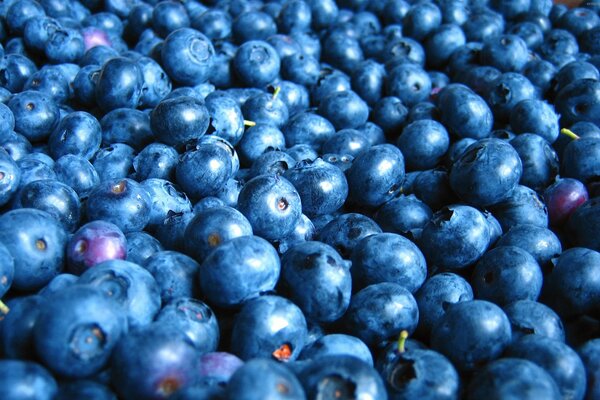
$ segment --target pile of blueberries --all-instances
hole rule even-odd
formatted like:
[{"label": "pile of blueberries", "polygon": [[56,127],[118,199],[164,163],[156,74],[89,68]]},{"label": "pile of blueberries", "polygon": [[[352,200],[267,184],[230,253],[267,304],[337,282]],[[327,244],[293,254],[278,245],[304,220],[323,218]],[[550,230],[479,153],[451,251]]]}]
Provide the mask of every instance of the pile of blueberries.
[{"label": "pile of blueberries", "polygon": [[2,0],[0,10],[0,400],[291,399],[484,399],[579,400],[600,398],[600,0],[588,0],[575,8],[540,0]]}]

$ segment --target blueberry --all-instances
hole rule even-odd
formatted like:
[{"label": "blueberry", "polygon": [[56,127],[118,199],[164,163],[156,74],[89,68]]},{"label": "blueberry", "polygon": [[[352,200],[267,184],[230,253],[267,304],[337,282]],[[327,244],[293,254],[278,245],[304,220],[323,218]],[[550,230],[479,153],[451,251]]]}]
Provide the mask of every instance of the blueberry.
[{"label": "blueberry", "polygon": [[126,260],[141,265],[143,265],[148,258],[155,253],[163,250],[163,245],[155,237],[144,231],[133,231],[125,234],[127,245],[127,253]]},{"label": "blueberry", "polygon": [[56,159],[68,154],[81,156],[89,160],[95,153],[99,149],[102,137],[102,131],[101,126],[97,119],[87,112],[81,111],[76,111],[64,117],[59,123],[50,136],[48,142],[50,154]]},{"label": "blueberry", "polygon": [[373,357],[370,350],[364,342],[354,336],[339,333],[327,334],[320,337],[310,345],[305,346],[299,358],[301,360],[313,360],[332,355],[348,355],[356,357],[360,359],[369,365],[373,365]]},{"label": "blueberry", "polygon": [[409,238],[418,238],[423,228],[431,218],[433,214],[430,208],[423,202],[413,195],[401,195],[386,203],[379,208],[374,218],[384,232],[398,233]]},{"label": "blueberry", "polygon": [[116,396],[108,386],[92,380],[81,379],[71,382],[61,384],[55,399],[58,400],[65,400],[73,398],[93,398],[99,400],[112,400],[116,399]]},{"label": "blueberry", "polygon": [[517,185],[506,199],[490,207],[490,210],[499,222],[504,233],[514,226],[524,224],[529,224],[544,227],[548,227],[548,214],[546,206],[535,191],[525,186]]},{"label": "blueberry", "polygon": [[162,66],[171,79],[183,85],[196,85],[207,81],[215,60],[215,50],[210,40],[197,30],[189,28],[180,28],[170,33],[166,38],[160,52],[160,56],[162,61]]},{"label": "blueberry", "polygon": [[438,96],[438,105],[441,115],[440,121],[447,128],[449,132],[461,138],[468,138],[481,139],[489,136],[494,120],[491,110],[482,98],[464,85],[456,84],[450,84],[441,91]]},{"label": "blueberry", "polygon": [[38,363],[30,361],[4,359],[0,361],[0,365],[6,372],[0,380],[0,392],[5,400],[15,400],[19,399],[28,400],[50,400],[54,398],[58,391],[58,385],[55,379],[48,370]]},{"label": "blueberry", "polygon": [[218,191],[231,176],[232,172],[231,167],[231,158],[226,149],[219,145],[215,144],[206,143],[204,144],[199,144],[196,148],[186,152],[181,156],[176,168],[176,181],[191,199],[198,199],[203,197],[216,195]]},{"label": "blueberry", "polygon": [[[298,400],[306,398],[303,387],[298,379],[290,369],[284,365],[268,359],[254,359],[249,361],[236,370],[227,384],[225,391],[224,398],[235,398],[241,400],[248,400],[258,398],[270,398],[274,400],[283,399]],[[258,378],[262,384],[258,386],[255,384]]]},{"label": "blueberry", "polygon": [[562,321],[556,313],[546,305],[530,300],[520,300],[504,306],[504,310],[511,323],[514,342],[524,336],[533,334],[547,337],[561,341],[565,341],[565,332]]},{"label": "blueberry", "polygon": [[280,68],[280,59],[273,47],[266,42],[261,40],[251,40],[244,43],[238,48],[232,61],[235,72],[243,84],[250,87],[263,87],[273,82],[279,74]]},{"label": "blueberry", "polygon": [[496,246],[514,246],[519,247],[525,250],[533,256],[545,272],[551,269],[552,260],[561,254],[562,250],[562,245],[555,233],[549,229],[535,225],[525,224],[519,224],[514,226],[502,235],[496,243]]}]

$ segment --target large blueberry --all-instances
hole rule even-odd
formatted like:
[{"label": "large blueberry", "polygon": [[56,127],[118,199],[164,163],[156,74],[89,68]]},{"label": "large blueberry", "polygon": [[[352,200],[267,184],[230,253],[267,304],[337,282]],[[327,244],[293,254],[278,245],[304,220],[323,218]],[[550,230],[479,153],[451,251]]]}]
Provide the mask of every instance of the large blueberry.
[{"label": "large blueberry", "polygon": [[160,288],[162,304],[165,304],[175,298],[182,297],[199,297],[200,293],[198,280],[199,266],[197,262],[184,254],[173,251],[158,251],[146,259],[143,266],[152,274]]},{"label": "large blueberry", "polygon": [[524,336],[533,334],[547,337],[561,341],[565,341],[565,330],[561,319],[554,311],[544,304],[529,300],[519,300],[503,307],[504,310],[511,323],[513,342]]},{"label": "large blueberry", "polygon": [[204,35],[195,29],[187,28],[180,28],[170,33],[166,38],[160,50],[160,55],[162,62],[162,66],[169,75],[171,79],[183,85],[195,85],[206,82],[209,79],[215,57],[215,51],[211,41]]},{"label": "large blueberry", "polygon": [[99,75],[96,87],[96,99],[97,103],[103,110],[108,111],[121,107],[134,108],[138,106],[142,91],[144,81],[142,72],[140,68],[135,62],[123,57],[118,57],[109,60],[103,65]]},{"label": "large blueberry", "polygon": [[[306,398],[304,389],[295,374],[286,366],[273,360],[257,358],[249,361],[239,368],[234,373],[228,383],[225,390],[224,398],[243,400],[249,400],[261,398],[278,399],[301,400]],[[258,381],[262,384],[256,385]]]},{"label": "large blueberry", "polygon": [[216,195],[218,192],[232,175],[232,166],[230,153],[223,147],[217,144],[205,143],[196,146],[196,148],[186,152],[181,156],[176,167],[176,176],[177,182],[189,197],[194,200],[199,199],[203,197]]},{"label": "large blueberry", "polygon": [[49,151],[51,156],[56,159],[65,155],[70,154],[81,156],[89,160],[96,152],[100,147],[102,136],[102,129],[100,124],[96,118],[87,112],[81,111],[75,111],[64,117],[56,127],[50,136],[48,143]]},{"label": "large blueberry", "polygon": [[477,94],[465,86],[458,84],[452,84],[445,87],[438,96],[438,107],[441,113],[441,121],[448,130],[450,132],[462,138],[470,138],[481,139],[489,136],[494,120],[493,115],[489,107],[483,99]]},{"label": "large blueberry", "polygon": [[233,68],[243,84],[250,87],[263,87],[271,83],[278,77],[280,69],[280,59],[274,48],[266,42],[261,40],[252,40],[242,44],[237,50],[233,59]]},{"label": "large blueberry", "polygon": [[38,363],[31,361],[3,359],[0,362],[0,366],[5,372],[0,378],[0,393],[5,400],[53,400],[58,391],[58,385],[55,379],[49,371]]},{"label": "large blueberry", "polygon": [[204,135],[208,128],[210,118],[209,113],[205,105],[200,100],[186,96],[182,96],[161,101],[153,110],[151,114],[151,128],[157,139],[171,146],[181,146],[194,139],[198,139]]}]

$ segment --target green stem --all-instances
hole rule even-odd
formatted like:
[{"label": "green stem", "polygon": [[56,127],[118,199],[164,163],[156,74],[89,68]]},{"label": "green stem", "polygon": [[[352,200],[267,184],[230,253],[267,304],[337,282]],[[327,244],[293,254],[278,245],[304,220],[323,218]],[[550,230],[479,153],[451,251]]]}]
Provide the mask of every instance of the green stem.
[{"label": "green stem", "polygon": [[561,129],[560,133],[574,140],[576,140],[580,138],[579,136],[569,129],[568,128],[564,128],[562,129]]},{"label": "green stem", "polygon": [[1,314],[5,315],[9,313],[10,310],[2,300],[0,300],[0,314]]},{"label": "green stem", "polygon": [[280,86],[276,86],[274,90],[274,92],[272,98],[274,100],[275,100],[280,92],[281,88]]},{"label": "green stem", "polygon": [[406,340],[408,337],[409,336],[408,331],[404,330],[403,329],[400,333],[398,341],[398,351],[399,353],[403,353],[406,351],[405,346]]},{"label": "green stem", "polygon": [[244,120],[244,126],[248,127],[252,127],[256,125],[256,122],[248,120]]}]

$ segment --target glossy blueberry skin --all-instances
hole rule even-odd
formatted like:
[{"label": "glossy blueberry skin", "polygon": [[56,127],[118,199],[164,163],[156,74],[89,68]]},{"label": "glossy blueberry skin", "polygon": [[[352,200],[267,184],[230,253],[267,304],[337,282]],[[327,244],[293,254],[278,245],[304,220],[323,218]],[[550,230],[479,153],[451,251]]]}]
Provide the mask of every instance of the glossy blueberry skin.
[{"label": "glossy blueberry skin", "polygon": [[338,69],[346,73],[351,74],[364,59],[364,55],[357,38],[353,37],[342,30],[332,30],[322,41],[322,59],[329,64]]},{"label": "glossy blueberry skin", "polygon": [[562,398],[557,385],[550,374],[541,367],[530,361],[524,359],[514,358],[504,358],[492,362],[476,373],[468,386],[466,394],[466,398],[472,400],[484,397],[501,398],[510,398],[535,399],[542,398],[556,400]]},{"label": "glossy blueberry skin", "polygon": [[21,177],[21,171],[17,164],[3,148],[0,152],[0,170],[1,174],[0,185],[0,206],[3,206],[8,203],[16,192],[20,185]]},{"label": "glossy blueberry skin", "polygon": [[301,197],[292,184],[286,179],[280,176],[269,174],[265,174],[256,177],[248,181],[243,187],[239,194],[237,209],[250,221],[255,234],[269,240],[281,239],[291,232],[299,219],[302,211]]},{"label": "glossy blueberry skin", "polygon": [[83,225],[71,236],[67,245],[67,267],[69,271],[78,275],[90,268],[104,261],[112,259],[126,259],[126,240],[125,236],[119,228],[115,225],[106,221],[96,220]]},{"label": "glossy blueberry skin", "polygon": [[0,234],[0,240],[6,247],[14,259],[15,263],[15,273],[12,288],[23,291],[32,291],[41,288],[63,269],[64,251],[67,240],[67,233],[59,222],[54,219],[50,214],[44,211],[30,208],[22,208],[5,212],[0,218],[0,226],[2,230]]},{"label": "glossy blueberry skin", "polygon": [[585,393],[586,383],[586,374],[584,365],[577,353],[563,342],[536,335],[527,335],[518,340],[509,347],[506,356],[511,357],[520,358],[528,360],[543,368],[553,379],[556,383],[561,396],[576,399],[583,399]]},{"label": "glossy blueberry skin", "polygon": [[125,234],[127,245],[127,253],[126,260],[133,262],[139,265],[143,265],[146,259],[156,252],[164,250],[162,244],[155,237],[144,231],[133,231]]},{"label": "glossy blueberry skin", "polygon": [[13,113],[15,120],[15,131],[23,135],[29,140],[33,142],[37,142],[47,138],[58,123],[59,119],[59,110],[56,102],[49,96],[41,92],[31,90],[27,90],[14,95],[7,104]]},{"label": "glossy blueberry skin", "polygon": [[548,142],[538,134],[524,133],[511,140],[510,143],[518,153],[522,161],[523,169],[520,184],[527,186],[535,190],[540,191],[550,185],[555,179],[559,171],[559,160],[557,154]]},{"label": "glossy blueberry skin", "polygon": [[140,68],[135,62],[123,57],[118,57],[109,60],[103,65],[96,85],[96,103],[105,111],[110,111],[119,108],[137,108],[141,96],[144,79]]},{"label": "glossy blueberry skin", "polygon": [[133,331],[124,337],[115,348],[111,360],[111,383],[120,397],[127,400],[144,398],[153,399],[159,399],[166,398],[176,391],[191,385],[195,382],[199,365],[199,352],[185,335],[177,327],[166,324],[154,323],[141,329]]},{"label": "glossy blueberry skin", "polygon": [[281,71],[282,77],[295,83],[309,87],[315,84],[319,78],[320,74],[320,67],[319,60],[312,56],[299,52],[287,55],[282,55],[281,64]]},{"label": "glossy blueberry skin", "polygon": [[420,247],[426,258],[430,268],[435,266],[442,269],[462,269],[475,262],[483,255],[489,245],[490,233],[486,219],[480,211],[470,206],[457,204],[444,207],[433,215],[432,219],[423,229],[419,243]]},{"label": "glossy blueberry skin", "polygon": [[317,151],[323,143],[335,135],[335,129],[333,125],[330,121],[323,117],[310,111],[301,112],[291,117],[286,125],[282,129],[287,146],[290,147],[299,144],[309,144]]},{"label": "glossy blueberry skin", "polygon": [[63,63],[77,63],[79,59],[83,56],[86,49],[83,35],[79,30],[66,27],[55,30],[49,34],[48,40],[45,44],[44,52],[47,58],[50,62],[58,64]]},{"label": "glossy blueberry skin", "polygon": [[558,68],[560,68],[574,60],[574,56],[578,53],[579,49],[578,43],[576,38],[573,34],[566,30],[553,27],[550,31],[546,32],[544,37],[544,41],[537,49],[542,58],[550,62]]},{"label": "glossy blueberry skin", "polygon": [[431,335],[431,347],[449,358],[459,371],[473,371],[483,364],[498,358],[511,342],[511,329],[509,320],[503,310],[492,303],[482,300],[472,300],[452,304],[434,326]]},{"label": "glossy blueberry skin", "polygon": [[142,188],[147,192],[151,199],[151,203],[150,218],[148,224],[152,227],[162,224],[165,218],[168,216],[169,212],[174,213],[178,213],[191,212],[192,208],[191,202],[184,193],[182,193],[176,185],[167,180],[155,178],[151,178],[141,182]]},{"label": "glossy blueberry skin", "polygon": [[208,95],[205,104],[211,119],[209,127],[211,134],[218,136],[228,141],[233,145],[236,145],[244,135],[244,125],[243,121],[245,116],[240,108],[234,100],[227,97],[220,97]]},{"label": "glossy blueberry skin", "polygon": [[323,335],[310,345],[305,346],[298,360],[313,360],[332,355],[348,355],[356,357],[360,359],[369,365],[373,366],[373,358],[370,349],[361,340],[354,336],[338,333]]},{"label": "glossy blueberry skin", "polygon": [[0,366],[5,372],[0,379],[0,394],[4,400],[52,400],[58,391],[58,386],[56,380],[48,370],[41,365],[35,362],[22,360],[12,360],[4,359],[0,361]]},{"label": "glossy blueberry skin", "polygon": [[535,225],[525,224],[519,224],[514,226],[502,235],[496,243],[496,246],[514,246],[519,247],[527,251],[533,256],[544,271],[549,271],[552,267],[552,260],[560,255],[562,251],[562,244],[554,232],[549,229]]},{"label": "glossy blueberry skin", "polygon": [[233,20],[232,29],[233,37],[237,43],[241,44],[248,41],[255,40],[264,40],[270,36],[277,33],[277,26],[273,18],[268,14],[264,12],[256,10],[249,10],[240,14]]},{"label": "glossy blueberry skin", "polygon": [[301,85],[286,80],[282,80],[277,83],[280,89],[279,95],[281,99],[286,105],[291,116],[305,110],[309,107],[309,92],[307,88]]},{"label": "glossy blueberry skin", "polygon": [[349,186],[349,200],[359,205],[370,207],[377,207],[390,200],[399,190],[405,174],[404,157],[400,150],[396,147],[390,144],[381,144],[370,148],[356,157],[347,173],[347,178]]},{"label": "glossy blueberry skin", "polygon": [[600,163],[598,163],[597,154],[600,154],[600,138],[592,136],[584,136],[577,140],[571,141],[566,147],[562,155],[561,162],[561,175],[568,178],[574,178],[586,184],[595,179],[600,174]]},{"label": "glossy blueberry skin", "polygon": [[414,332],[417,326],[419,315],[419,311],[416,301],[411,293],[401,285],[390,282],[384,282],[367,286],[353,295],[348,310],[344,316],[344,324],[348,333],[358,337],[368,345],[373,345],[385,339],[398,335],[402,330],[406,330],[410,333]]},{"label": "glossy blueberry skin", "polygon": [[253,162],[251,167],[246,176],[247,179],[256,177],[260,175],[271,174],[282,175],[287,170],[291,168],[296,164],[296,160],[286,152],[279,150],[271,150],[262,154]]},{"label": "glossy blueberry skin", "polygon": [[383,95],[384,84],[387,73],[383,65],[372,59],[367,59],[359,64],[352,74],[351,79],[353,89],[369,106],[373,106]]},{"label": "glossy blueberry skin", "polygon": [[286,123],[289,117],[289,112],[286,105],[279,97],[272,94],[263,92],[250,97],[244,104],[242,108],[243,115],[246,119],[257,123],[270,124],[280,128]]},{"label": "glossy blueberry skin", "polygon": [[216,316],[209,306],[199,300],[185,296],[180,297],[174,297],[164,306],[156,317],[156,322],[166,325],[174,326],[187,336],[187,340],[192,343],[197,350],[203,354],[215,351],[218,345],[220,336],[218,322]]},{"label": "glossy blueberry skin", "polygon": [[149,223],[152,204],[150,196],[147,192],[140,184],[133,180],[128,178],[105,180],[97,185],[90,193],[86,205],[86,214],[89,221],[97,219],[101,219],[115,224],[125,233],[141,230]]},{"label": "glossy blueberry skin", "polygon": [[553,83],[553,79],[558,69],[550,62],[542,59],[535,59],[528,62],[524,67],[522,71],[523,75],[535,86],[540,90],[541,94],[546,94]]},{"label": "glossy blueberry skin", "polygon": [[42,210],[47,212],[55,218],[64,228],[68,232],[72,232],[79,226],[81,205],[77,193],[69,186],[57,180],[51,179],[45,180],[38,180],[28,183],[20,189],[14,203],[13,207],[18,208],[33,208]]},{"label": "glossy blueberry skin", "polygon": [[488,8],[481,8],[471,14],[470,18],[464,23],[462,27],[468,42],[484,42],[489,39],[501,35],[504,30],[505,21],[500,14]]},{"label": "glossy blueberry skin", "polygon": [[102,262],[87,270],[80,276],[79,283],[93,286],[100,289],[104,296],[115,300],[125,312],[130,328],[134,329],[150,324],[160,309],[161,302],[159,285],[149,271],[132,262],[118,259],[113,259]]},{"label": "glossy blueberry skin", "polygon": [[326,97],[336,92],[351,90],[351,82],[350,77],[340,70],[327,66],[323,66],[321,69],[320,75],[315,85],[310,88],[310,95],[312,103],[316,106],[319,106],[322,100]]},{"label": "glossy blueberry skin", "polygon": [[548,213],[545,205],[535,191],[525,186],[519,185],[510,193],[508,198],[490,207],[490,210],[499,222],[504,233],[514,226],[524,224],[529,224],[544,227],[548,227]]},{"label": "glossy blueberry skin", "polygon": [[363,214],[353,213],[342,214],[334,218],[321,229],[318,235],[318,240],[335,248],[343,258],[349,259],[353,249],[360,240],[365,237],[382,232],[380,227],[371,219]]},{"label": "glossy blueberry skin", "polygon": [[19,189],[20,190],[29,183],[38,180],[56,179],[56,175],[51,164],[30,154],[26,154],[17,161],[17,165],[20,170],[21,174]]},{"label": "glossy blueberry skin", "polygon": [[447,129],[451,133],[461,138],[467,138],[481,139],[487,137],[491,131],[494,119],[491,111],[489,107],[481,97],[465,86],[452,84],[445,87],[438,96],[438,107],[441,113],[441,122]]},{"label": "glossy blueberry skin", "polygon": [[225,242],[208,254],[201,264],[199,278],[202,291],[208,300],[213,304],[224,307],[233,307],[238,306],[247,300],[274,289],[280,274],[280,262],[278,254],[271,244],[258,236],[241,236]]},{"label": "glossy blueberry skin", "polygon": [[481,60],[483,64],[490,65],[497,68],[502,72],[517,71],[521,71],[529,59],[529,54],[527,44],[520,36],[509,34],[505,34],[494,38],[484,44],[481,54]]},{"label": "glossy blueberry skin", "polygon": [[557,95],[555,102],[556,111],[561,115],[561,123],[567,125],[575,123],[579,121],[586,121],[598,123],[597,112],[599,104],[600,92],[600,84],[595,79],[578,79],[565,86]]},{"label": "glossy blueberry skin", "polygon": [[343,396],[353,396],[377,399],[387,399],[387,394],[383,380],[377,371],[371,366],[357,357],[349,355],[329,355],[308,362],[306,366],[299,371],[299,378],[307,393],[308,398],[326,398],[333,397],[339,394]]},{"label": "glossy blueberry skin", "polygon": [[55,373],[61,376],[73,378],[89,377],[100,371],[108,362],[113,349],[120,339],[128,331],[127,318],[124,311],[111,299],[105,296],[99,289],[88,286],[78,285],[73,285],[49,296],[41,309],[34,328],[34,341],[37,353],[41,360]]},{"label": "glossy blueberry skin", "polygon": [[148,114],[141,111],[130,108],[119,108],[106,113],[100,121],[102,129],[102,143],[105,145],[120,143],[126,144],[139,151],[154,140],[154,136],[150,124],[150,118]]},{"label": "glossy blueberry skin", "polygon": [[233,208],[223,205],[197,211],[185,228],[185,234],[186,242],[185,246],[187,253],[200,262],[204,260],[212,250],[231,239],[242,236],[249,236],[253,234],[252,227],[246,217],[237,210]]},{"label": "glossy blueberry skin", "polygon": [[274,48],[269,44],[262,40],[252,40],[243,43],[237,50],[232,61],[233,67],[237,76],[244,85],[248,87],[263,87],[274,81],[279,74],[280,68],[280,59]]},{"label": "glossy blueberry skin", "polygon": [[397,233],[407,237],[410,239],[419,237],[423,227],[428,223],[433,214],[429,206],[413,195],[401,195],[386,203],[376,211],[374,218],[384,232],[388,232]]},{"label": "glossy blueberry skin", "polygon": [[7,54],[0,58],[0,70],[3,74],[2,86],[9,90],[10,92],[15,93],[21,91],[28,79],[37,69],[34,63],[28,58],[19,54]]},{"label": "glossy blueberry skin", "polygon": [[542,271],[536,260],[527,251],[515,246],[499,246],[485,253],[480,259],[475,267],[471,281],[475,294],[478,299],[491,301],[501,306],[520,300],[537,300],[541,290],[543,278]]},{"label": "glossy blueberry skin", "polygon": [[600,255],[597,251],[581,247],[574,247],[564,251],[557,260],[553,270],[546,278],[543,296],[544,301],[549,305],[560,315],[566,317],[597,312],[600,306],[600,299],[597,282],[593,278],[597,273],[599,265]]},{"label": "glossy blueberry skin", "polygon": [[190,27],[190,19],[184,6],[180,3],[172,1],[162,1],[157,3],[152,12],[152,28],[159,36],[164,37],[168,36],[168,34],[179,28]]},{"label": "glossy blueberry skin", "polygon": [[458,302],[473,300],[474,296],[471,286],[465,279],[460,276],[453,273],[445,272],[433,276],[427,279],[421,287],[415,294],[415,298],[419,308],[419,319],[418,332],[428,337],[433,327],[437,322],[446,312],[450,305]]},{"label": "glossy blueberry skin", "polygon": [[210,40],[204,35],[195,29],[187,28],[180,28],[170,33],[166,38],[160,51],[160,55],[162,62],[162,66],[172,80],[182,85],[186,85],[191,86],[206,82],[210,75],[215,59],[215,50]]},{"label": "glossy blueberry skin", "polygon": [[305,318],[300,308],[286,298],[273,295],[265,295],[245,302],[240,311],[235,317],[231,339],[231,352],[246,361],[255,358],[272,358],[284,362],[294,361],[302,351],[307,337],[307,327]]},{"label": "glossy blueberry skin", "polygon": [[541,100],[535,99],[527,99],[518,103],[512,110],[510,116],[510,123],[512,130],[516,133],[534,133],[545,139],[551,144],[559,137],[559,117],[550,104]]},{"label": "glossy blueberry skin", "polygon": [[298,305],[308,319],[319,322],[333,322],[340,318],[348,308],[352,289],[352,280],[348,262],[343,260],[337,252],[330,246],[320,242],[308,241],[292,246],[282,257],[282,266],[281,279],[282,287],[289,299]]},{"label": "glossy blueberry skin", "polygon": [[525,336],[534,334],[546,337],[563,342],[565,341],[565,331],[562,321],[556,313],[546,305],[530,300],[520,300],[502,307],[510,321],[512,329],[513,342]]},{"label": "glossy blueberry skin", "polygon": [[173,251],[158,251],[146,259],[143,265],[154,277],[160,288],[162,304],[165,304],[174,298],[181,297],[199,297],[200,292],[198,282],[199,264],[194,260],[184,254]]},{"label": "glossy blueberry skin", "polygon": [[152,112],[150,122],[152,130],[157,139],[168,145],[175,146],[180,146],[194,139],[198,139],[204,135],[208,128],[210,115],[207,108],[200,100],[186,96],[178,97],[161,101]]},{"label": "glossy blueberry skin", "polygon": [[70,83],[79,70],[79,66],[72,64],[65,64],[74,66],[72,76],[59,66],[45,66],[35,73],[31,75],[24,88],[26,90],[32,90],[39,91],[58,103],[62,103],[68,100],[74,92],[70,87]]},{"label": "glossy blueberry skin", "polygon": [[237,147],[242,165],[250,166],[260,155],[270,150],[281,150],[285,149],[285,138],[281,130],[269,124],[258,124],[247,129],[241,138]]},{"label": "glossy blueberry skin", "polygon": [[319,158],[312,162],[307,160],[299,163],[292,168],[287,170],[283,176],[292,183],[298,192],[301,200],[302,208],[302,212],[310,217],[332,213],[338,210],[344,203],[348,194],[348,184],[345,175],[339,168],[324,161]]},{"label": "glossy blueberry skin", "polygon": [[173,147],[160,143],[151,143],[134,156],[133,163],[133,167],[136,179],[141,182],[146,179],[154,178],[158,179],[173,180],[175,177],[175,171],[178,160],[178,153]]},{"label": "glossy blueberry skin", "polygon": [[512,190],[516,187],[521,177],[523,168],[521,160],[516,150],[509,144],[502,140],[490,138],[481,140],[469,146],[459,159],[454,162],[450,174],[450,184],[455,193],[464,200],[476,206],[485,207],[499,202],[507,198]]},{"label": "glossy blueberry skin", "polygon": [[[533,99],[537,98],[536,90],[532,83],[527,78],[521,74],[516,72],[505,72],[496,79],[492,84],[487,99],[489,105],[493,112],[495,122],[502,122],[508,121],[514,107],[520,102],[527,99]],[[557,107],[559,114],[561,110]]]},{"label": "glossy blueberry skin", "polygon": [[223,186],[231,176],[232,172],[231,167],[231,158],[226,149],[218,144],[199,144],[196,148],[183,154],[180,158],[179,162],[176,167],[176,181],[191,199],[197,199],[208,196],[214,196]]},{"label": "glossy blueberry skin", "polygon": [[[260,398],[267,398],[275,400],[285,399],[294,400],[301,400],[306,398],[304,388],[294,373],[287,366],[272,360],[266,359],[252,359],[237,369],[228,382],[225,388],[223,398],[233,398],[241,400],[248,400]],[[261,385],[255,385],[256,381],[261,381]]]},{"label": "glossy blueberry skin", "polygon": [[377,283],[390,282],[398,284],[413,293],[424,283],[427,273],[427,267],[425,258],[417,246],[409,240],[400,235],[392,233],[382,233],[369,236],[359,241],[352,251],[352,273],[355,288],[360,288]]},{"label": "glossy blueberry skin", "polygon": [[398,139],[397,144],[404,156],[407,169],[414,170],[422,170],[432,168],[438,164],[449,148],[450,140],[447,132],[443,125],[436,121],[424,119],[413,122],[406,126]]},{"label": "glossy blueberry skin", "polygon": [[64,117],[49,137],[48,143],[50,154],[55,160],[67,154],[71,154],[83,157],[89,160],[100,147],[102,136],[102,129],[100,124],[96,118],[87,112],[81,111],[75,111]]},{"label": "glossy blueberry skin", "polygon": [[368,120],[369,111],[367,103],[357,94],[350,90],[335,92],[324,98],[319,105],[319,113],[329,120],[336,129],[357,128],[363,125]]},{"label": "glossy blueberry skin", "polygon": [[388,96],[394,96],[400,98],[404,104],[410,107],[418,103],[428,99],[431,91],[431,79],[425,70],[417,64],[411,63],[404,63],[397,66],[390,71],[387,79],[386,92]]}]

